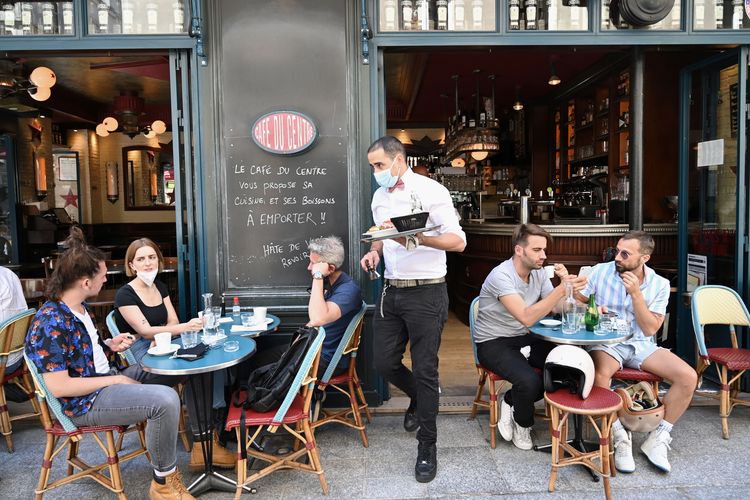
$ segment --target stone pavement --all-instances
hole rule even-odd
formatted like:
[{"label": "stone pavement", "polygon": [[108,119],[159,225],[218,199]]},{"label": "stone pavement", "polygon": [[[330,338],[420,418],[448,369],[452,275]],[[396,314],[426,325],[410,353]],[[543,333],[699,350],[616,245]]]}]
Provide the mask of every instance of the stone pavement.
[{"label": "stone pavement", "polygon": [[[417,448],[414,436],[403,431],[401,415],[376,415],[368,428],[370,448],[362,448],[357,431],[339,426],[323,427],[317,434],[323,464],[330,487],[330,498],[505,498],[572,499],[603,498],[603,488],[581,468],[564,468],[559,473],[556,493],[547,493],[547,486],[550,470],[549,455],[540,452],[522,451],[499,438],[497,449],[491,450],[488,443],[488,416],[485,412],[470,422],[464,414],[442,414],[438,420],[438,475],[432,483],[419,484],[412,477]],[[634,436],[634,450],[637,472],[627,475],[621,474],[613,479],[614,498],[747,498],[750,487],[750,471],[747,454],[750,444],[750,408],[737,408],[730,418],[730,440],[722,440],[717,406],[693,406],[674,429],[671,457],[673,472],[664,474],[651,467],[638,449],[645,435]],[[4,442],[0,442],[0,498],[33,498],[45,436],[38,425],[16,422],[13,435],[16,453],[7,453]],[[295,471],[282,471],[257,481],[258,494],[242,498],[270,499],[323,498],[316,476]],[[151,475],[149,466],[143,456],[123,464],[126,493],[130,499],[146,499]],[[52,490],[44,498],[59,499],[115,498],[110,493],[91,480]],[[545,443],[550,438],[545,421],[535,425],[535,443]],[[188,479],[195,476],[187,472],[188,454],[178,447],[178,464]],[[229,493],[212,492],[199,497],[205,499],[231,498]],[[126,448],[134,443],[135,435],[126,437]],[[53,473],[57,477],[65,471],[57,464]],[[85,449],[90,452],[95,446],[91,441]]]}]

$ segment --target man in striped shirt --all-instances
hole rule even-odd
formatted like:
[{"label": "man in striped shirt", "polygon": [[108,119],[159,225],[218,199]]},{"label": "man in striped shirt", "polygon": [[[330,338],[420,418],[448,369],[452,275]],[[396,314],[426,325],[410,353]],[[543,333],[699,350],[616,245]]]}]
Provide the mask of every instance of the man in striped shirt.
[{"label": "man in striped shirt", "polygon": [[[671,468],[667,455],[672,438],[670,434],[673,426],[689,406],[697,383],[697,372],[680,358],[668,350],[657,346],[653,338],[663,324],[669,297],[669,282],[646,265],[654,249],[654,240],[649,234],[642,231],[628,231],[618,242],[614,261],[595,266],[590,276],[586,288],[580,293],[587,298],[594,292],[597,305],[607,310],[616,312],[619,319],[626,319],[634,335],[628,340],[619,344],[594,346],[590,353],[595,363],[596,373],[595,385],[609,389],[613,374],[623,366],[651,372],[671,382],[670,389],[664,398],[665,416],[659,427],[650,433],[640,448],[649,461],[664,472],[669,472]],[[612,426],[615,455],[615,467],[622,472],[633,472],[635,468],[632,452],[631,436],[618,419]]]}]

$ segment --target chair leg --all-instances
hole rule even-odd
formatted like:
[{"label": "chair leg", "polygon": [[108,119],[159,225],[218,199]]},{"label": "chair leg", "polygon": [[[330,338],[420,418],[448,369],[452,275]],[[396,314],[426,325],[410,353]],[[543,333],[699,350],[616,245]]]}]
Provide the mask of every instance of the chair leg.
[{"label": "chair leg", "polygon": [[[497,428],[496,428],[499,418],[499,405],[497,399],[497,394],[494,381],[490,378],[489,383],[489,404],[490,416],[489,420],[490,440],[491,449],[496,449],[497,433]],[[485,376],[486,378],[486,371]]]},{"label": "chair leg", "polygon": [[722,437],[725,439],[729,439],[728,417],[729,411],[730,388],[728,382],[728,371],[726,365],[721,365],[721,382],[720,405],[720,412],[722,427]]},{"label": "chair leg", "polygon": [[365,398],[360,382],[357,377],[355,380],[355,385],[357,389],[357,393],[358,395],[364,410],[368,424],[372,422],[372,416]]},{"label": "chair leg", "polygon": [[471,412],[469,419],[471,420],[475,419],[478,411],[479,405],[478,403],[481,402],[481,398],[487,376],[487,372],[481,369],[480,376],[478,381],[477,388]]},{"label": "chair leg", "polygon": [[0,385],[0,432],[4,435],[9,453],[13,453],[14,449],[12,439],[12,426],[5,396],[5,389],[4,385]]},{"label": "chair leg", "polygon": [[610,433],[612,420],[614,419],[614,414],[610,415],[602,415],[601,420],[601,434],[602,438],[606,436],[606,439],[600,439],[600,451],[601,471],[603,479],[603,483],[605,494],[605,499],[610,500],[611,498],[610,470],[615,468],[611,467],[609,450],[610,448]]},{"label": "chair leg", "polygon": [[349,399],[353,417],[356,425],[361,428],[359,431],[363,445],[365,448],[369,447],[369,443],[364,426],[364,425],[357,400],[353,381],[350,377],[348,384],[349,392],[348,390]]},{"label": "chair leg", "polygon": [[67,475],[71,476],[74,472],[74,468],[71,462],[74,459],[78,457],[79,441],[75,441],[71,440],[68,445],[68,452],[67,456],[68,458]]},{"label": "chair leg", "polygon": [[322,490],[324,495],[329,494],[329,487],[326,480],[320,458],[313,432],[310,426],[309,420],[306,419],[302,421],[303,433],[306,442],[305,444],[308,449],[308,454],[310,458],[310,462],[313,466],[315,471],[318,475]]},{"label": "chair leg", "polygon": [[560,449],[559,445],[560,435],[560,415],[558,409],[549,405],[550,423],[551,445],[551,469],[548,487],[548,492],[554,492],[558,472],[559,454]]},{"label": "chair leg", "polygon": [[42,464],[36,491],[36,500],[42,500],[43,492],[46,490],[49,479],[50,470],[52,465],[52,455],[58,439],[50,433],[46,433],[46,441]]},{"label": "chair leg", "polygon": [[117,447],[112,430],[105,433],[106,440],[108,469],[110,473],[110,480],[113,492],[117,494],[119,500],[128,500],[123,490],[123,486],[118,457],[117,452]]}]

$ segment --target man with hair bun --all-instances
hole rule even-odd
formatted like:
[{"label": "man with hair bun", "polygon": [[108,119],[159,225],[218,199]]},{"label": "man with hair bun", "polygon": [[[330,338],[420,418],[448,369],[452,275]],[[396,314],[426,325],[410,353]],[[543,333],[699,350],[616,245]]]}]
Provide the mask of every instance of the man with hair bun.
[{"label": "man with hair bun", "polygon": [[164,385],[143,385],[139,383],[141,367],[136,365],[120,371],[109,365],[108,352],[120,352],[129,348],[133,341],[131,336],[123,335],[104,340],[100,336],[86,301],[98,295],[107,278],[104,254],[100,250],[86,245],[81,230],[74,226],[66,243],[67,250],[59,257],[54,270],[48,282],[47,295],[49,299],[34,316],[26,338],[25,353],[29,361],[35,365],[53,396],[59,399],[63,412],[78,426],[131,425],[146,420],[146,445],[154,472],[148,495],[153,500],[188,500],[193,498],[184,486],[180,472],[176,469],[176,448],[181,404],[176,391]]}]

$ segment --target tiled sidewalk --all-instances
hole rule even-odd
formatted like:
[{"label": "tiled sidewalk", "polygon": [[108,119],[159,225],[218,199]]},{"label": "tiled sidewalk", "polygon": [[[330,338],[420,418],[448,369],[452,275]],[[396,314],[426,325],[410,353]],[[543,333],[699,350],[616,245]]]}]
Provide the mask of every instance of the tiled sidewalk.
[{"label": "tiled sidewalk", "polygon": [[[466,414],[439,416],[438,475],[432,483],[418,484],[413,476],[416,447],[415,435],[404,432],[400,415],[377,415],[368,427],[370,448],[363,448],[355,430],[337,426],[322,428],[317,434],[323,464],[330,487],[330,498],[543,498],[603,498],[603,486],[592,481],[587,473],[579,468],[563,468],[559,474],[556,493],[550,494],[547,490],[550,467],[548,454],[530,451],[522,452],[500,438],[497,449],[489,449],[487,428],[488,416],[481,413],[475,421],[468,421]],[[673,468],[671,474],[662,474],[649,465],[638,449],[645,435],[634,436],[634,451],[638,471],[628,475],[621,474],[612,480],[614,498],[746,498],[750,489],[750,468],[746,454],[750,444],[750,409],[738,408],[730,418],[731,440],[722,440],[718,410],[715,406],[697,406],[691,408],[675,428],[670,458]],[[44,441],[43,433],[36,424],[18,423],[13,434],[17,452],[6,453],[4,443],[0,443],[0,498],[32,498]],[[283,471],[257,481],[258,494],[242,498],[290,499],[323,498],[316,476],[293,471]],[[126,493],[130,499],[146,499],[150,478],[150,468],[143,457],[123,464]],[[92,481],[66,486],[44,496],[50,499],[115,498]],[[544,421],[535,426],[535,442],[544,443],[550,437]],[[189,480],[192,476],[187,470],[188,455],[179,447],[178,452],[179,465]],[[212,492],[201,497],[207,499],[232,498],[230,493]],[[132,443],[136,436],[130,435],[127,442]],[[64,469],[56,467],[56,473],[61,474]]]}]

